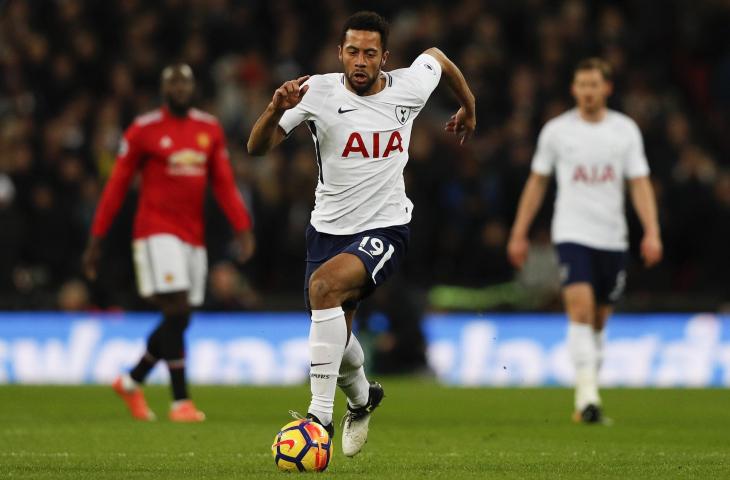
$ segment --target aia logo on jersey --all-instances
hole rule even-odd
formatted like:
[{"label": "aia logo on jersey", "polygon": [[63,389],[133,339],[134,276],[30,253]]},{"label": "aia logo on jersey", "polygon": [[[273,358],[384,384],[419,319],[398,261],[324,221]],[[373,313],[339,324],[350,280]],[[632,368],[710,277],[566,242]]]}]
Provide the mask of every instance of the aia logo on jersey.
[{"label": "aia logo on jersey", "polygon": [[407,122],[411,114],[411,107],[403,106],[398,104],[395,108],[396,119],[403,125]]},{"label": "aia logo on jersey", "polygon": [[[385,139],[381,137],[381,133],[385,138],[388,132],[372,132],[370,137],[366,134],[355,132],[351,133],[341,156],[346,159],[351,155],[358,154],[363,158],[380,158],[387,157],[394,152],[403,152],[402,139],[400,132],[396,130],[390,134],[384,149],[381,155],[381,140]],[[370,143],[366,145],[363,135]]]},{"label": "aia logo on jersey", "polygon": [[613,167],[609,164],[607,165],[590,165],[592,166],[580,165],[576,166],[573,173],[572,179],[574,183],[599,184],[609,182],[613,182],[616,178]]}]

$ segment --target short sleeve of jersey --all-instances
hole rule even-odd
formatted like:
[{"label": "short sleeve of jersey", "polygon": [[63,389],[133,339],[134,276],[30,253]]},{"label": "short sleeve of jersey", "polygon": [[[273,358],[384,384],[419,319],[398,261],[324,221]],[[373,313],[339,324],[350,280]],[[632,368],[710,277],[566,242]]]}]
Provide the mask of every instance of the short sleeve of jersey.
[{"label": "short sleeve of jersey", "polygon": [[419,90],[414,93],[425,102],[439,83],[441,77],[442,71],[440,64],[434,57],[425,53],[421,53],[413,62],[408,69],[409,76],[414,80],[414,86]]},{"label": "short sleeve of jersey", "polygon": [[309,88],[299,104],[295,107],[286,111],[280,120],[279,125],[284,131],[287,136],[301,123],[311,119],[316,113],[322,104],[327,94],[328,88],[323,76],[319,75],[314,75],[303,84],[303,86],[309,85]]},{"label": "short sleeve of jersey", "polygon": [[550,123],[542,129],[538,138],[537,148],[532,161],[531,170],[537,174],[546,175],[551,175],[555,166],[557,148],[554,144],[554,137]]},{"label": "short sleeve of jersey", "polygon": [[625,170],[627,178],[634,178],[648,176],[650,172],[647,159],[645,155],[642,136],[638,126],[631,120],[628,127],[629,145],[627,149],[625,160]]}]

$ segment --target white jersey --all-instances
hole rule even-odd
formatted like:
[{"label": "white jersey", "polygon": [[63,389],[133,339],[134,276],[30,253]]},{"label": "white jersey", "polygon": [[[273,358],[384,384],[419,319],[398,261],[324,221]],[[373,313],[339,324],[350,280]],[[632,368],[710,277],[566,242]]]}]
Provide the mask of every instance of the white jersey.
[{"label": "white jersey", "polygon": [[558,189],[552,224],[552,238],[554,243],[571,242],[602,250],[624,250],[628,248],[627,227],[624,209],[624,179],[648,176],[649,169],[639,128],[633,120],[619,112],[608,110],[604,119],[595,123],[588,122],[582,119],[577,109],[572,109],[549,121],[541,131],[532,164],[532,172],[548,176],[556,169]]},{"label": "white jersey", "polygon": [[310,88],[296,107],[285,112],[278,124],[287,135],[302,122],[306,122],[313,138],[319,169],[319,177],[315,195],[315,206],[311,216],[311,224],[318,232],[340,235],[353,234],[372,229],[410,223],[413,205],[405,193],[403,171],[408,159],[408,150],[413,122],[440,80],[441,70],[438,60],[427,54],[420,54],[410,67],[382,73],[385,77],[385,88],[374,95],[360,96],[346,89],[344,74],[336,73],[312,76],[305,84]]}]

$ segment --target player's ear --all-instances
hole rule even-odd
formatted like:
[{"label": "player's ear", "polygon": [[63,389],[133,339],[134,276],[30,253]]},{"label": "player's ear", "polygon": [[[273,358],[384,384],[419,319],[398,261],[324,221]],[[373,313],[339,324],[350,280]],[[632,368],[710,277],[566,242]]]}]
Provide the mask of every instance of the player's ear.
[{"label": "player's ear", "polygon": [[380,67],[382,68],[386,63],[389,55],[389,51],[385,51],[383,54],[381,61]]},{"label": "player's ear", "polygon": [[606,96],[610,96],[613,92],[613,83],[610,81],[606,81],[605,84],[605,90]]},{"label": "player's ear", "polygon": [[340,45],[338,45],[338,58],[341,63],[343,61],[342,50],[342,46]]}]

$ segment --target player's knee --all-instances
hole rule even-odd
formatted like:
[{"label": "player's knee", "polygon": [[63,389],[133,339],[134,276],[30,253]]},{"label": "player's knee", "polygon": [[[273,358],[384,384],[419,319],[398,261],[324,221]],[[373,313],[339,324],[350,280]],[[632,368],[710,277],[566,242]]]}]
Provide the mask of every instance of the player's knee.
[{"label": "player's knee", "polygon": [[309,283],[309,298],[312,309],[319,309],[336,307],[341,305],[342,301],[339,297],[337,287],[337,282],[330,276],[326,274],[322,274],[317,271],[311,276]]},{"label": "player's knee", "polygon": [[184,357],[184,334],[189,322],[189,315],[165,317],[161,326],[160,351],[161,358],[168,360],[178,359]]},{"label": "player's knee", "polygon": [[165,318],[178,318],[187,317],[190,315],[191,311],[189,304],[186,302],[177,301],[175,302],[166,302],[161,305],[161,312]]},{"label": "player's knee", "polygon": [[593,326],[595,318],[594,314],[590,308],[575,307],[569,310],[569,317],[571,321],[576,323],[587,324]]},{"label": "player's knee", "polygon": [[155,296],[154,301],[165,318],[174,317],[182,317],[190,314],[191,308],[188,298],[188,291],[181,291],[164,294],[159,294]]}]

